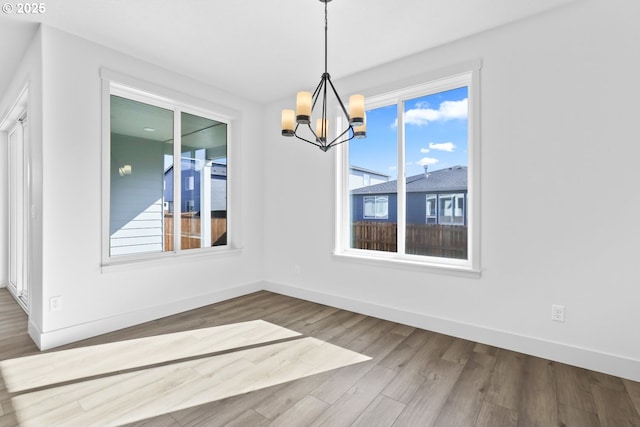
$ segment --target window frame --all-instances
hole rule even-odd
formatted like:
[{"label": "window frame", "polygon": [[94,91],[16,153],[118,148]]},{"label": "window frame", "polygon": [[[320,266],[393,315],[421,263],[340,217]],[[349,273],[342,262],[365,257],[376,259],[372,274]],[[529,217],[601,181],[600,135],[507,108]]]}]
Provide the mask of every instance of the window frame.
[{"label": "window frame", "polygon": [[349,157],[348,142],[336,149],[336,220],[334,258],[343,261],[353,261],[375,265],[386,263],[392,266],[470,277],[479,278],[481,270],[480,265],[480,136],[479,120],[480,114],[480,76],[481,60],[474,60],[387,85],[383,88],[364,91],[366,96],[367,110],[397,104],[398,112],[397,116],[401,122],[403,114],[404,102],[415,98],[466,86],[468,90],[468,146],[467,193],[465,199],[468,247],[468,258],[465,260],[405,254],[406,214],[406,182],[401,177],[405,177],[404,129],[400,122],[398,126],[398,223],[398,252],[387,252],[350,248],[350,192],[348,187]]},{"label": "window frame", "polygon": [[[102,81],[102,219],[101,271],[105,272],[114,268],[118,269],[150,263],[165,262],[169,259],[177,260],[182,258],[191,259],[198,256],[218,256],[239,254],[241,246],[233,217],[235,212],[240,210],[235,207],[236,199],[233,195],[233,174],[228,174],[228,168],[233,168],[234,159],[233,134],[237,113],[224,107],[214,105],[199,99],[116,72],[103,68],[99,72]],[[174,221],[174,250],[167,251],[111,256],[110,251],[111,179],[111,131],[110,104],[111,94],[173,111],[174,129],[174,141],[181,141],[181,113],[184,112],[227,124],[227,195],[227,244],[201,248],[181,249],[176,243],[180,241],[180,221]],[[181,144],[173,143],[174,170],[173,178],[174,194],[173,206],[180,206],[183,190],[181,186]],[[180,189],[180,193],[175,193],[176,188]]]}]

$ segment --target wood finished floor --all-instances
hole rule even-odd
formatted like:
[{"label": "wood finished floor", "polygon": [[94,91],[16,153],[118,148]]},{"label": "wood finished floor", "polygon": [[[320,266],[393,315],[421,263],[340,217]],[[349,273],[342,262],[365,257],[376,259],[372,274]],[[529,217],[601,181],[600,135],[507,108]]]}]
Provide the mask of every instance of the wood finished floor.
[{"label": "wood finished floor", "polygon": [[[236,323],[260,320],[276,326],[275,342],[295,343],[305,339],[319,340],[372,358],[343,367],[234,396],[208,401],[209,389],[201,392],[205,403],[172,411],[159,411],[151,417],[126,425],[155,427],[176,426],[368,426],[640,426],[640,383],[415,328],[297,299],[263,291],[115,332],[49,351],[44,354],[114,343],[203,329]],[[40,354],[26,332],[26,317],[5,289],[0,289],[0,361]],[[120,375],[126,375],[132,368],[126,367],[116,374],[98,371],[82,374],[108,383],[109,392],[133,403],[144,393],[160,402],[170,397],[174,387],[163,385],[155,388],[121,389]],[[20,425],[14,407],[30,391],[14,390],[15,385],[0,378],[0,427]],[[171,369],[191,354],[186,344],[171,352],[155,351],[162,356],[146,362],[162,369]],[[38,382],[39,376],[28,370],[24,380],[39,393],[60,385]],[[264,352],[263,344],[241,342],[235,344],[243,349],[256,347]],[[282,334],[278,326],[299,333],[299,337]],[[42,403],[37,405],[44,414],[61,408],[46,408]],[[80,401],[91,398],[80,391],[76,397]],[[201,347],[189,361],[203,356]],[[93,423],[101,426],[102,420],[94,418]],[[222,352],[227,358],[232,351]]]}]

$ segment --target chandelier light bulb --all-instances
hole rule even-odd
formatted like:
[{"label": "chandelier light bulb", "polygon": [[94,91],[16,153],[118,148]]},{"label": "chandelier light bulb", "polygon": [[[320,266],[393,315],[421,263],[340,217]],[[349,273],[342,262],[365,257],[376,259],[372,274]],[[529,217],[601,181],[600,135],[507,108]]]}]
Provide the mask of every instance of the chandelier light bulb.
[{"label": "chandelier light bulb", "polygon": [[295,111],[288,109],[282,111],[282,135],[290,137],[294,136],[295,132]]},{"label": "chandelier light bulb", "polygon": [[355,127],[360,126],[364,123],[364,96],[359,94],[355,94],[350,96],[349,100],[350,120],[350,124]]},{"label": "chandelier light bulb", "polygon": [[302,91],[297,93],[296,113],[296,117],[297,123],[302,124],[309,124],[311,120],[312,102],[312,95],[310,92]]},{"label": "chandelier light bulb", "polygon": [[366,136],[366,113],[365,113],[362,124],[358,126],[354,126],[354,138],[359,139],[365,138]]},{"label": "chandelier light bulb", "polygon": [[322,141],[326,140],[326,139],[328,132],[328,120],[326,119],[322,119],[318,118],[316,122],[316,134],[318,138]]}]

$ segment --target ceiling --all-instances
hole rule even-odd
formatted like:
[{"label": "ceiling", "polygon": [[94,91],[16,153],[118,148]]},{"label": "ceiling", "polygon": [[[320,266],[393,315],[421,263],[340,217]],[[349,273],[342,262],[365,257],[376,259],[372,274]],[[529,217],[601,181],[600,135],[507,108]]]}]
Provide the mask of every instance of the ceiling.
[{"label": "ceiling", "polygon": [[[111,94],[110,106],[110,129],[112,134],[118,134],[145,140],[166,143],[170,152],[174,138],[174,111]],[[181,145],[183,152],[204,149],[218,154],[222,151],[226,154],[227,133],[225,124],[214,120],[184,112],[180,112]],[[211,150],[221,146],[223,150]]]},{"label": "ceiling", "polygon": [[[4,91],[13,72],[40,22],[191,77],[256,102],[265,104],[289,96],[301,89],[311,90],[316,86],[323,71],[324,3],[317,0],[275,0],[267,1],[245,0],[135,0],[54,0],[45,3],[46,12],[36,15],[19,15],[14,12],[0,14],[0,53],[2,60],[0,71],[0,96]],[[328,2],[329,48],[328,68],[333,80],[489,29],[531,16],[575,0],[336,0]]]}]

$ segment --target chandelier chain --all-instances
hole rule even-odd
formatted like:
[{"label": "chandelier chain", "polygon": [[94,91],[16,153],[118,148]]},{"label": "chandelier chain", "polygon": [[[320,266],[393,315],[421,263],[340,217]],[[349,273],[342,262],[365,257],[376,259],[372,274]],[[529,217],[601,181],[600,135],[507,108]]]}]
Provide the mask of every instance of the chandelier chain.
[{"label": "chandelier chain", "polygon": [[328,20],[327,13],[328,15],[327,8],[327,2],[325,2],[325,53],[325,73],[328,73],[328,44]]}]

